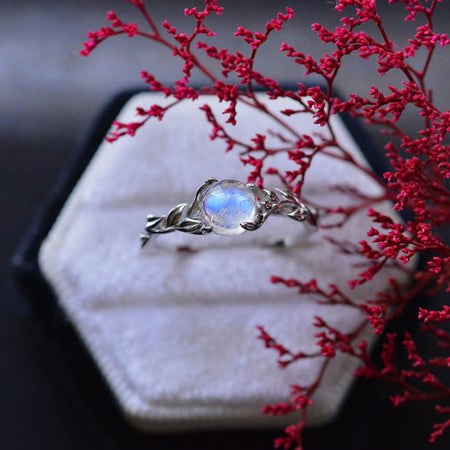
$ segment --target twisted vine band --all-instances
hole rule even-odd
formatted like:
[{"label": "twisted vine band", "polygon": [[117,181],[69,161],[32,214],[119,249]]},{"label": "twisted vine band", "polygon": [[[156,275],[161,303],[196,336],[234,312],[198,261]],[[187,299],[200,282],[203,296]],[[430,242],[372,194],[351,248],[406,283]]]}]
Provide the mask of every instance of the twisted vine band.
[{"label": "twisted vine band", "polygon": [[154,234],[162,234],[177,231],[199,235],[207,234],[212,232],[221,235],[236,235],[246,231],[253,231],[259,229],[272,214],[286,216],[294,220],[307,223],[316,227],[319,218],[315,209],[304,204],[291,191],[277,188],[272,190],[259,188],[254,184],[244,184],[235,180],[227,180],[219,181],[214,178],[210,178],[201,185],[191,203],[182,203],[171,209],[167,215],[157,216],[148,214],[145,230],[141,235],[141,242],[143,247]]}]

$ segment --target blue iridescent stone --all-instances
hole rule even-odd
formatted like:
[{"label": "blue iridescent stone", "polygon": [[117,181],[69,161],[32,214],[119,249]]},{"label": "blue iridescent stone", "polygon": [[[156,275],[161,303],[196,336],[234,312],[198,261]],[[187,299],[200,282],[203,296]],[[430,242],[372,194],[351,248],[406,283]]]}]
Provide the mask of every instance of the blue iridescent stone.
[{"label": "blue iridescent stone", "polygon": [[205,192],[202,201],[202,210],[205,222],[208,226],[212,227],[212,231],[217,234],[224,235],[236,235],[245,231],[241,224],[247,222],[254,222],[257,212],[257,199],[255,194],[249,188],[239,181],[229,180],[225,180],[212,184]]}]

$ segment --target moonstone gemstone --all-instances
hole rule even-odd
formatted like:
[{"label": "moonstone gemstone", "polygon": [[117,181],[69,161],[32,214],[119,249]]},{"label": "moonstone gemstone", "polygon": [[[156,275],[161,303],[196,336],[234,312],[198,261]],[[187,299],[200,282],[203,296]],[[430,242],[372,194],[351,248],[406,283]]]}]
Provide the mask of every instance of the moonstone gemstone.
[{"label": "moonstone gemstone", "polygon": [[206,224],[212,227],[212,231],[217,234],[224,235],[236,235],[244,232],[245,230],[240,223],[250,222],[254,222],[257,212],[257,199],[255,194],[241,182],[232,180],[224,180],[213,184],[205,191],[202,202],[202,208],[204,219]]}]

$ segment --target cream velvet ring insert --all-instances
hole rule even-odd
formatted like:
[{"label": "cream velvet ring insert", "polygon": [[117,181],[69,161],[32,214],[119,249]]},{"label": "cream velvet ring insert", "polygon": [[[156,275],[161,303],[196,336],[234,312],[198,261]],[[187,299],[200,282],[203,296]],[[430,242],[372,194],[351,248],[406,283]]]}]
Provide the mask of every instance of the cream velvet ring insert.
[{"label": "cream velvet ring insert", "polygon": [[[196,194],[192,203],[182,203],[172,208],[167,215],[156,216],[152,214],[147,216],[147,221],[145,232],[141,234],[142,247],[149,241],[153,234],[163,234],[178,231],[199,235],[204,235],[212,232],[219,235],[231,236],[240,234],[246,231],[254,231],[260,228],[271,214],[285,216],[297,221],[304,222],[315,227],[318,221],[317,211],[301,202],[295,194],[285,189],[261,189],[255,184],[249,183],[245,186],[241,181],[231,180],[218,181],[214,178],[210,178],[201,185]],[[296,241],[281,235],[267,243],[271,245],[288,246]]]},{"label": "cream velvet ring insert", "polygon": [[[154,240],[157,245],[193,245],[197,252],[155,251],[148,244],[142,251],[137,237],[144,228],[146,214],[167,215],[178,202],[192,200],[199,185],[213,174],[220,180],[246,180],[248,170],[234,152],[224,153],[223,142],[208,139],[211,129],[200,106],[206,102],[218,117],[224,108],[217,98],[205,96],[196,101],[183,102],[168,111],[164,121],[149,121],[133,138],[125,137],[113,143],[103,142],[72,192],[40,249],[39,265],[60,306],[90,354],[128,422],[144,430],[159,432],[251,427],[270,428],[295,423],[295,416],[271,417],[260,413],[264,405],[287,401],[291,385],[311,385],[320,372],[324,356],[299,361],[282,370],[278,368],[275,355],[258,340],[257,326],[264,326],[272,336],[288,348],[306,353],[318,352],[314,317],[319,316],[332,326],[348,334],[366,316],[362,310],[342,305],[319,304],[313,294],[298,295],[294,290],[270,282],[271,275],[308,280],[315,277],[324,286],[335,284],[354,302],[360,302],[390,288],[389,279],[394,276],[399,283],[407,283],[410,274],[386,265],[371,282],[350,290],[347,280],[352,279],[361,261],[358,255],[338,251],[326,234],[341,242],[365,240],[373,221],[362,209],[341,226],[329,230],[330,216],[321,215],[318,230],[302,240],[301,248],[287,247],[279,251],[265,245],[272,235],[284,237],[299,234],[308,226],[308,219],[300,223],[273,212],[257,231],[225,236],[212,232],[205,236],[174,231]],[[338,205],[354,207],[355,198],[333,187],[344,182],[369,198],[380,196],[380,189],[370,176],[345,162],[319,153],[314,159],[302,188],[302,196],[315,205]],[[323,425],[338,414],[352,385],[358,361],[348,355],[338,353],[329,363],[327,372],[308,412],[309,425]],[[268,145],[281,130],[269,117],[242,103],[237,125],[232,128],[233,136],[242,141],[249,141],[254,135],[256,123],[259,130],[271,130]],[[125,123],[135,120],[136,108],[169,103],[163,94],[142,93],[131,97],[115,120]],[[332,116],[335,135],[361,166],[370,169],[362,151],[365,140],[358,145],[339,116]],[[308,115],[298,114],[286,119],[292,126],[306,134],[324,132]],[[276,153],[271,164],[281,171],[292,170],[292,162],[282,153]],[[397,221],[401,220],[389,201],[383,201],[376,209]],[[273,107],[280,110],[292,107],[291,99],[283,98],[274,102]],[[369,325],[359,337],[373,346],[375,339]],[[285,200],[280,192],[273,189],[279,199]],[[262,92],[258,98],[262,103],[266,96]],[[267,187],[285,187],[270,184],[267,176]],[[255,221],[241,218],[239,223]]]}]

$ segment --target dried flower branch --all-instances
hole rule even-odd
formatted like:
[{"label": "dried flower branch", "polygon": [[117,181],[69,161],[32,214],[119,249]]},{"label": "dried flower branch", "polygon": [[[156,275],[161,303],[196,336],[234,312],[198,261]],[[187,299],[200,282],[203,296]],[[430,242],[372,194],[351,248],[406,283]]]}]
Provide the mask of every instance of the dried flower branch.
[{"label": "dried flower branch", "polygon": [[[370,197],[354,188],[343,185],[337,188],[355,201],[352,206],[318,205],[325,228],[341,227],[358,212],[365,211],[375,225],[367,231],[368,239],[356,244],[330,240],[338,251],[360,256],[365,268],[348,282],[351,289],[371,281],[384,267],[395,266],[399,270],[414,257],[421,256],[426,262],[424,269],[414,274],[414,284],[406,289],[393,278],[389,280],[391,289],[387,292],[375,292],[374,297],[356,302],[348,297],[340,287],[332,284],[325,288],[316,280],[303,281],[273,276],[272,281],[313,297],[319,304],[338,305],[361,310],[366,318],[351,331],[344,334],[317,316],[315,322],[318,351],[310,354],[292,351],[274,339],[263,327],[259,327],[259,337],[269,349],[275,350],[281,369],[307,358],[322,358],[321,369],[315,381],[309,386],[293,386],[289,402],[266,406],[262,412],[273,415],[302,411],[300,423],[286,428],[286,435],[274,441],[277,448],[302,448],[302,435],[313,393],[318,389],[331,359],[338,353],[345,353],[359,359],[362,364],[355,375],[389,381],[401,390],[391,399],[395,405],[414,400],[438,400],[450,397],[450,389],[434,373],[435,368],[450,368],[450,358],[441,354],[427,360],[420,356],[410,333],[406,333],[400,341],[394,332],[384,337],[380,368],[374,363],[360,334],[368,323],[376,334],[381,334],[391,320],[400,315],[418,292],[435,293],[449,288],[450,250],[440,235],[441,229],[449,220],[450,202],[445,182],[450,176],[450,147],[445,144],[450,127],[450,112],[440,110],[435,104],[426,80],[436,48],[450,45],[448,35],[435,32],[433,21],[440,0],[401,0],[406,12],[405,20],[420,22],[407,45],[401,48],[392,41],[373,0],[338,0],[335,9],[340,13],[351,11],[333,31],[317,23],[311,27],[323,43],[333,46],[334,50],[317,59],[284,42],[279,51],[305,70],[305,76],[312,74],[322,79],[323,87],[298,84],[295,90],[284,89],[274,80],[255,70],[255,62],[260,48],[272,33],[282,29],[285,23],[293,19],[294,11],[290,8],[268,21],[262,31],[253,31],[241,26],[234,34],[248,44],[248,55],[202,42],[202,37],[214,38],[214,33],[205,25],[209,15],[221,15],[223,9],[216,0],[206,0],[204,9],[185,9],[185,15],[194,19],[195,27],[190,34],[180,32],[167,21],[157,27],[142,0],[128,0],[144,17],[148,25],[146,32],[133,23],[125,23],[112,11],[105,16],[111,25],[89,33],[81,54],[88,55],[105,40],[117,35],[141,36],[165,47],[183,63],[182,75],[169,86],[162,85],[151,72],[143,71],[141,77],[151,91],[159,92],[172,99],[171,104],[136,110],[140,120],[129,124],[114,122],[115,130],[107,137],[111,142],[124,135],[132,135],[151,118],[162,120],[167,110],[186,100],[195,100],[205,94],[213,94],[226,105],[222,111],[226,118],[224,125],[206,103],[201,107],[211,127],[210,139],[223,141],[226,151],[237,151],[243,164],[250,166],[249,180],[263,186],[265,177],[273,177],[300,196],[307,172],[318,153],[347,163],[376,182],[383,192],[378,197]],[[338,139],[331,118],[337,113],[347,113],[362,120],[390,138],[385,147],[385,155],[392,168],[381,178],[356,160]],[[403,77],[402,86],[388,86],[388,93],[375,86],[369,86],[365,95],[350,94],[349,99],[340,99],[334,93],[337,75],[349,54],[377,60],[379,76],[395,71]],[[277,146],[267,145],[267,134],[257,131],[247,143],[237,139],[225,124],[237,124],[237,103],[243,103],[265,114],[281,127]],[[450,350],[450,335],[439,326],[450,319],[450,308],[446,306],[439,312],[420,307],[417,318],[423,322],[422,331],[432,333],[437,339],[436,350],[442,352]],[[323,131],[312,135],[302,134],[283,119],[297,114],[308,114]],[[423,127],[413,136],[404,131],[401,120],[407,108],[414,110],[423,120]],[[406,223],[398,222],[376,210],[377,204],[390,199],[397,211],[408,211],[411,217]],[[282,153],[293,163],[294,169],[284,172],[271,165],[271,156]],[[199,71],[210,81],[207,87],[195,89],[189,84],[193,70]],[[288,98],[297,106],[275,112],[267,105],[280,98]],[[397,367],[396,354],[399,346],[405,350],[411,367],[404,369]],[[436,425],[429,439],[433,443],[450,425],[450,418]],[[201,63],[199,54],[218,64],[215,73]],[[436,404],[436,412],[448,417],[450,409]],[[254,93],[258,88],[265,91],[268,102],[264,102]],[[415,58],[418,49],[426,54],[421,66]],[[238,83],[229,81],[232,74]]]}]

